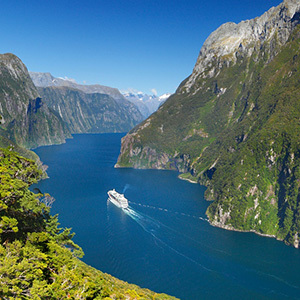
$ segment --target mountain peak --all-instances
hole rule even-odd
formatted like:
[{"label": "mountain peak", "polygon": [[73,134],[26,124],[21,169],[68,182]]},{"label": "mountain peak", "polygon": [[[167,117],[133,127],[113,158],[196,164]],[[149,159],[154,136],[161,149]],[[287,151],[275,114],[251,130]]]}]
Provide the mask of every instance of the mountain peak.
[{"label": "mountain peak", "polygon": [[[254,50],[262,46],[265,42],[273,39],[276,44],[281,45],[285,44],[288,39],[291,32],[299,22],[300,14],[300,2],[296,0],[286,0],[276,7],[271,8],[261,16],[254,19],[243,21],[237,24],[233,22],[229,22],[222,25],[216,30],[210,34],[204,43],[201,49],[192,74],[180,91],[182,93],[190,92],[198,77],[205,78],[210,78],[216,75],[223,66],[228,66],[231,62],[235,63],[239,56],[251,56]],[[273,57],[276,52],[275,46],[270,48],[270,57]]]},{"label": "mountain peak", "polygon": [[116,100],[125,101],[123,96],[118,89],[98,84],[89,85],[85,85],[79,84],[73,79],[65,77],[54,77],[49,73],[35,72],[29,72],[32,80],[37,87],[42,87],[61,86],[65,86],[79,90],[83,91],[83,92],[92,94],[95,93],[107,94]]},{"label": "mountain peak", "polygon": [[158,109],[158,108],[163,102],[167,100],[171,94],[167,93],[164,94],[160,96],[144,94],[143,92],[132,89],[130,89],[126,91],[122,91],[123,96],[128,100],[136,105],[139,109],[144,117],[146,118]]}]

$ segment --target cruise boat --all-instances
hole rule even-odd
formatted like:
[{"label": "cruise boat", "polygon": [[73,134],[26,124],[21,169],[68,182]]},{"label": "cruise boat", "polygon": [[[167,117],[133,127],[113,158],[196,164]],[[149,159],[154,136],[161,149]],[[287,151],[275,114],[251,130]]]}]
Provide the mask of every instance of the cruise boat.
[{"label": "cruise boat", "polygon": [[115,205],[123,209],[128,208],[128,201],[124,196],[124,195],[119,193],[114,189],[109,191],[108,191],[109,201],[113,203]]}]

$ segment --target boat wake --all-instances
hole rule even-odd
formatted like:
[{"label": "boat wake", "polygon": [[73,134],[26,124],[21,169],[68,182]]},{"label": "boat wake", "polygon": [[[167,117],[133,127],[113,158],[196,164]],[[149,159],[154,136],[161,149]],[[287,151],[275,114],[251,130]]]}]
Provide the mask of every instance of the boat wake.
[{"label": "boat wake", "polygon": [[160,229],[162,224],[158,221],[153,219],[152,218],[141,213],[129,207],[128,208],[123,210],[124,212],[134,220],[146,231],[150,233],[154,233],[158,230]]},{"label": "boat wake", "polygon": [[[197,266],[205,272],[215,273],[213,276],[220,276],[224,277],[224,280],[231,280],[242,285],[248,286],[248,281],[254,280],[258,277],[260,281],[264,281],[266,285],[263,291],[271,294],[276,291],[271,291],[268,285],[270,278],[275,279],[280,284],[284,285],[290,289],[299,290],[299,286],[292,285],[281,278],[258,270],[255,268],[245,268],[241,265],[235,264],[235,272],[232,274],[227,271],[227,267],[219,257],[219,255],[212,255],[212,253],[217,253],[221,252],[216,249],[190,237],[185,233],[174,229],[151,217],[137,210],[131,206],[122,209],[122,211],[133,220],[146,232],[151,235],[156,246],[160,248],[164,251],[167,249],[175,253],[180,257],[189,262]],[[124,233],[120,234],[120,239],[124,234]],[[283,292],[281,295],[284,297],[286,296]],[[151,208],[160,209],[157,207],[149,207]],[[182,215],[189,216],[188,214],[184,214]],[[207,219],[201,218],[205,221]],[[160,210],[166,211],[161,208]],[[228,256],[232,256],[229,253]]]},{"label": "boat wake", "polygon": [[[147,232],[155,239],[157,247],[158,246],[169,249],[178,255],[191,262],[206,271],[210,272],[229,278],[239,281],[243,284],[243,280],[232,275],[229,275],[226,269],[220,268],[221,261],[219,261],[217,265],[210,260],[209,257],[205,257],[204,253],[198,249],[196,254],[190,253],[186,253],[186,248],[180,248],[181,243],[185,244],[189,243],[200,246],[199,242],[182,233],[181,233],[162,223],[136,210],[129,206],[129,207],[122,210],[135,221]],[[290,284],[282,279],[263,272],[259,272],[251,268],[247,268],[244,275],[252,275],[259,276],[263,280],[269,280],[266,278],[272,277],[282,284],[294,289],[299,290],[299,287]],[[237,273],[241,271],[238,268]],[[281,295],[285,296],[287,295],[283,294]]]},{"label": "boat wake", "polygon": [[130,201],[127,201],[131,204],[137,205],[143,207],[152,209],[167,212],[176,215],[182,215],[180,216],[190,217],[196,219],[202,220],[203,221],[207,221],[208,223],[208,220],[209,219],[198,216],[193,215],[186,213],[174,211],[164,208],[152,206],[151,205],[147,205]]},{"label": "boat wake", "polygon": [[[172,244],[174,240],[175,235],[177,240],[180,233],[166,225],[130,207],[127,208],[123,210],[126,214],[139,224],[142,228],[154,238],[157,243],[156,244],[161,247],[166,247],[177,254],[195,264],[208,271],[214,271],[206,267],[201,264],[194,259],[178,250]],[[189,237],[184,236],[185,239]]]}]

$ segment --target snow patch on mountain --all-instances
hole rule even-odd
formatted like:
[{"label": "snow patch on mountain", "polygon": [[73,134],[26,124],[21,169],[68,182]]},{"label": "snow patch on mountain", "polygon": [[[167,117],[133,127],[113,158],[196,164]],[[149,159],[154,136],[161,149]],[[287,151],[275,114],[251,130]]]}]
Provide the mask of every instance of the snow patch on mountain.
[{"label": "snow patch on mountain", "polygon": [[146,118],[158,109],[160,105],[166,101],[170,96],[171,95],[170,93],[166,93],[160,96],[154,95],[149,95],[137,90],[133,89],[127,89],[129,90],[121,91],[121,92],[126,99],[133,103],[137,106],[144,117]]}]

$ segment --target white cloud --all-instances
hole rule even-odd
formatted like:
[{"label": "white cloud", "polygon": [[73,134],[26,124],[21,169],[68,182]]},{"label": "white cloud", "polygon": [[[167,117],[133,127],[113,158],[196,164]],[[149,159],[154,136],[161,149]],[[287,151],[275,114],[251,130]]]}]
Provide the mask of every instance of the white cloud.
[{"label": "white cloud", "polygon": [[156,96],[157,96],[157,91],[154,87],[152,90],[151,88],[151,92]]}]

